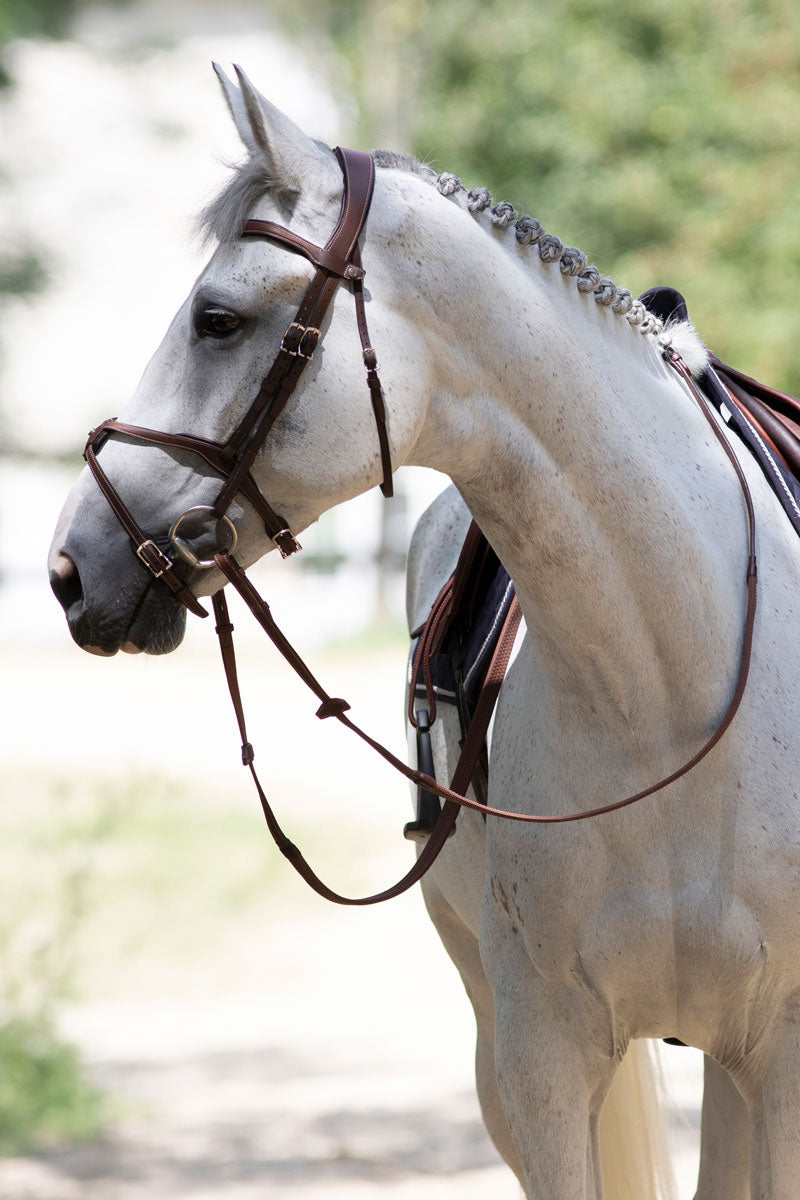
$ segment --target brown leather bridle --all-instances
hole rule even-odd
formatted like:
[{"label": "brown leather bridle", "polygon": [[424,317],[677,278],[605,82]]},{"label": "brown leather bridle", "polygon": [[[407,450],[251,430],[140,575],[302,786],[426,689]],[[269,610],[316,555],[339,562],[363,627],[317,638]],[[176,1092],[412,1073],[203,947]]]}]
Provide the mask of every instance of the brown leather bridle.
[{"label": "brown leather bridle", "polygon": [[[367,328],[358,240],[368,216],[374,184],[374,164],[371,154],[336,148],[344,182],[341,214],[331,237],[323,248],[270,221],[247,220],[241,234],[267,236],[306,256],[317,269],[288,328],[275,359],[247,413],[226,443],[217,443],[191,434],[170,434],[109,419],[90,432],[83,455],[110,506],[129,535],[137,557],[191,612],[203,617],[208,615],[189,588],[173,573],[174,562],[158,543],[171,544],[195,569],[216,566],[237,591],[281,654],[320,701],[316,715],[321,719],[333,717],[356,734],[415,785],[445,801],[432,832],[411,869],[393,886],[372,896],[351,899],[334,892],[318,878],[297,847],[284,835],[254,770],[254,750],[248,739],[238,680],[230,619],[222,589],[212,596],[221,653],[242,742],[242,761],[252,774],[271,836],[298,873],[324,898],[344,905],[370,905],[398,896],[423,877],[452,833],[460,806],[488,815],[527,823],[548,824],[584,820],[624,808],[668,786],[692,770],[722,738],[740,705],[749,672],[757,596],[755,515],[750,490],[740,464],[705,399],[679,355],[668,349],[663,356],[688,386],[735,470],[745,501],[748,528],[747,607],[739,671],[733,696],[714,733],[689,761],[657,783],[629,797],[593,809],[552,816],[526,814],[498,809],[467,797],[520,624],[521,611],[515,598],[504,624],[449,788],[438,783],[431,775],[408,766],[347,716],[350,707],[346,700],[329,695],[275,623],[268,606],[233,556],[237,533],[226,512],[239,491],[261,515],[266,531],[284,558],[301,549],[283,518],[272,510],[249,471],[268,434],[292,394],[321,337],[323,320],[340,281],[352,286],[368,387],[379,438],[384,496],[392,495],[392,468],[382,390]],[[169,537],[148,536],[139,526],[98,462],[97,451],[113,432],[149,443],[196,452],[226,479],[213,505],[191,508],[172,523]],[[206,514],[227,530],[230,546],[206,560],[199,560],[178,533],[183,520],[196,511]],[[456,601],[452,578],[438,596],[423,632],[417,670],[436,643]],[[474,551],[469,538],[462,554]]]},{"label": "brown leather bridle", "polygon": [[[323,320],[341,280],[351,284],[370,398],[378,434],[382,474],[381,488],[385,496],[392,496],[392,469],[384,402],[375,352],[370,344],[363,294],[363,271],[358,244],[369,211],[374,185],[374,160],[369,153],[339,148],[335,150],[345,180],[338,223],[324,248],[271,221],[247,220],[241,234],[266,236],[307,257],[316,268],[294,318],[285,331],[277,355],[242,420],[226,442],[218,443],[189,433],[171,434],[109,418],[90,432],[84,452],[84,458],[118,519],[131,538],[136,555],[156,579],[160,580],[185,607],[198,616],[208,616],[191,591],[174,573],[174,560],[165,552],[170,542],[193,568],[215,566],[213,559],[199,560],[177,533],[188,515],[203,512],[228,534],[230,552],[236,547],[236,532],[226,512],[239,491],[259,513],[267,533],[284,558],[301,549],[283,517],[276,513],[260,490],[250,470],[269,433],[290,398],[321,337]],[[168,538],[148,536],[141,528],[99,464],[97,454],[104,441],[114,433],[161,446],[191,451],[199,455],[226,479],[212,506],[196,506],[173,521]]]}]

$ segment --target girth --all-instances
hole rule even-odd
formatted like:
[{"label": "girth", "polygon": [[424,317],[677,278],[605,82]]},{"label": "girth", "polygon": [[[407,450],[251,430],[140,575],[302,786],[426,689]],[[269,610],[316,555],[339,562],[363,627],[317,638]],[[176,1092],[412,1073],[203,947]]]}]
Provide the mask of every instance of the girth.
[{"label": "girth", "polygon": [[344,183],[341,210],[335,229],[323,248],[271,221],[247,220],[241,235],[267,237],[308,258],[316,268],[292,322],[287,327],[274,361],[240,423],[224,444],[187,433],[169,433],[121,422],[114,418],[104,421],[89,433],[83,456],[109,504],[130,537],[136,555],[153,576],[169,588],[175,598],[198,616],[209,615],[186,585],[174,572],[174,559],[166,552],[171,543],[193,567],[214,565],[213,560],[199,561],[177,534],[186,512],[173,521],[169,536],[147,536],[100,465],[97,454],[105,440],[114,433],[164,447],[193,451],[210,464],[226,480],[212,506],[199,506],[188,512],[206,513],[218,532],[227,526],[229,553],[235,548],[236,532],[226,514],[236,494],[241,493],[257,511],[268,535],[285,558],[301,549],[286,520],[268,504],[250,470],[268,435],[289,400],[322,335],[322,323],[339,284],[344,281],[352,287],[367,384],[378,435],[382,476],[381,489],[386,497],[392,496],[392,469],[385,408],[375,352],[370,343],[363,293],[363,271],[358,244],[370,207],[374,185],[374,163],[371,154],[336,147]]}]

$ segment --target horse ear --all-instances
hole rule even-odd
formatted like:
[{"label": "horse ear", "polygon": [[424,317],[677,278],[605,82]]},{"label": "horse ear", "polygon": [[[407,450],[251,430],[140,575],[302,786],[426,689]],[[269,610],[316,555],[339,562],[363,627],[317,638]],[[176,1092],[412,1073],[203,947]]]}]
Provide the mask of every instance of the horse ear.
[{"label": "horse ear", "polygon": [[250,155],[264,160],[275,186],[290,191],[300,191],[306,179],[313,179],[318,187],[321,170],[327,170],[338,183],[333,157],[304,133],[284,114],[257,91],[241,68],[235,65],[239,88],[232,82],[218,64],[214,63],[214,67],[239,135]]}]

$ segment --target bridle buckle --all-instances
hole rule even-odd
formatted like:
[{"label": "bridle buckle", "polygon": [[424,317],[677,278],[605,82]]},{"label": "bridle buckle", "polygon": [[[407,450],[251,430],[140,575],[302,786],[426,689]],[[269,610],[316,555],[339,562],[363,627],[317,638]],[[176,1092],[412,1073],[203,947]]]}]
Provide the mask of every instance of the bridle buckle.
[{"label": "bridle buckle", "polygon": [[[321,335],[321,330],[313,326],[305,326],[298,322],[291,322],[284,333],[281,343],[280,349],[292,357],[298,357],[310,361]],[[294,330],[299,331],[299,335],[291,332]]]},{"label": "bridle buckle", "polygon": [[153,575],[157,579],[164,575],[166,571],[172,568],[172,562],[156,544],[152,539],[148,539],[136,548],[136,555]]},{"label": "bridle buckle", "polygon": [[272,536],[272,540],[278,549],[282,559],[286,559],[303,548],[301,545],[294,537],[288,527],[280,530]]}]

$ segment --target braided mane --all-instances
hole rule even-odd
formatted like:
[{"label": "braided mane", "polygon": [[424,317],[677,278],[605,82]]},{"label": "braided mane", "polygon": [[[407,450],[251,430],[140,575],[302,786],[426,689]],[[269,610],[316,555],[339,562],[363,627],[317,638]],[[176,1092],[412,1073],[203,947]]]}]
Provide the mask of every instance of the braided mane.
[{"label": "braided mane", "polygon": [[405,170],[421,176],[444,196],[450,198],[475,216],[489,209],[493,227],[504,229],[514,223],[517,242],[522,245],[537,245],[541,262],[558,264],[563,275],[574,277],[579,291],[593,294],[597,303],[609,307],[644,334],[664,334],[664,324],[626,289],[617,286],[613,280],[602,275],[596,266],[588,262],[586,254],[574,247],[564,245],[560,238],[547,232],[536,217],[520,216],[514,206],[507,202],[493,203],[492,193],[483,186],[467,191],[460,178],[447,172],[437,175],[431,168],[411,157],[388,151],[375,151],[374,156],[377,166]]}]

